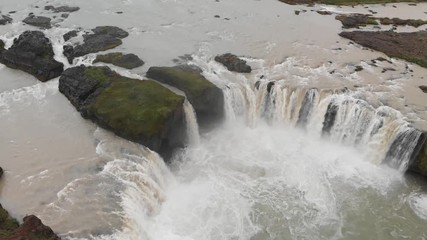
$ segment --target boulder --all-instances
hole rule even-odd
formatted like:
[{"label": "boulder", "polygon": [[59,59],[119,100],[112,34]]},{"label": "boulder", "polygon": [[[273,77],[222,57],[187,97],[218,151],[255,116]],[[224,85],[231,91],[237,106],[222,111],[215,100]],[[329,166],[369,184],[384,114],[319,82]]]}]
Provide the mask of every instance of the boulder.
[{"label": "boulder", "polygon": [[177,88],[185,93],[189,101],[195,110],[200,128],[209,128],[224,119],[224,96],[222,90],[202,76],[200,69],[195,69],[188,66],[177,66],[175,67],[151,67],[148,71],[146,76],[150,78]]},{"label": "boulder", "polygon": [[80,112],[82,116],[91,120],[100,126],[113,132],[117,135],[127,139],[144,145],[157,152],[167,161],[175,149],[184,146],[186,141],[185,126],[185,116],[183,110],[184,97],[178,95],[154,81],[130,79],[122,76],[106,67],[91,67],[80,66],[66,69],[59,80],[59,89]]},{"label": "boulder", "polygon": [[94,53],[111,49],[116,47],[122,44],[121,40],[129,35],[127,32],[117,27],[109,26],[101,26],[91,30],[94,33],[90,33],[83,35],[84,43],[75,47],[68,45],[64,46],[64,54],[68,59],[71,64],[72,60],[76,57],[83,56],[90,53]]},{"label": "boulder", "polygon": [[247,62],[230,53],[225,53],[227,54],[220,55],[215,57],[215,61],[216,61],[224,65],[230,71],[232,71],[242,73],[250,73],[252,69],[250,69],[252,68],[245,63]]},{"label": "boulder", "polygon": [[427,86],[423,85],[419,86],[419,88],[425,93],[427,93]]},{"label": "boulder", "polygon": [[384,53],[390,57],[400,58],[417,64],[423,67],[427,67],[427,31],[411,32],[402,32],[380,31],[376,32],[368,31],[354,31],[352,32],[343,32],[339,34],[340,36],[351,40],[361,45]]},{"label": "boulder", "polygon": [[5,25],[12,22],[13,19],[5,15],[0,15],[0,25]]},{"label": "boulder", "polygon": [[71,31],[70,31],[64,34],[63,37],[64,41],[67,41],[74,37],[76,37],[78,35],[78,31],[77,30],[73,30]]},{"label": "boulder", "polygon": [[48,5],[47,7],[46,5],[44,9],[47,10],[52,11],[56,13],[63,12],[74,12],[80,10],[80,8],[79,7],[63,6],[55,7],[51,5]]},{"label": "boulder", "polygon": [[59,76],[63,71],[63,64],[54,60],[54,53],[49,39],[45,37],[43,33],[39,31],[26,31],[19,36],[19,38],[15,39],[13,45],[8,49],[1,52],[0,57],[0,62],[11,68],[19,69],[33,75],[38,79],[43,82]]},{"label": "boulder", "polygon": [[125,54],[117,52],[113,53],[109,53],[104,55],[98,55],[96,58],[93,63],[101,62],[113,64],[113,65],[128,69],[131,69],[139,67],[143,65],[144,63],[137,55],[133,54]]},{"label": "boulder", "polygon": [[335,19],[341,21],[343,28],[359,28],[360,26],[373,25],[378,25],[377,19],[371,16],[372,15],[362,14],[350,14],[346,15],[339,15],[335,17]]},{"label": "boulder", "polygon": [[23,22],[29,25],[35,26],[44,29],[48,29],[52,27],[51,24],[51,19],[47,17],[31,15],[29,16],[23,20]]}]

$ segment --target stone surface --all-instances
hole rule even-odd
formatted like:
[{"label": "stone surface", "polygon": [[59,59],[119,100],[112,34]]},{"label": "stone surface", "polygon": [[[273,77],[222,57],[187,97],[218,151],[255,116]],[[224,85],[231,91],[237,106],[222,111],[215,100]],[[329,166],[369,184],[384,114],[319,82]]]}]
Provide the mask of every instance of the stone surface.
[{"label": "stone surface", "polygon": [[242,73],[250,73],[252,69],[250,69],[252,68],[245,63],[247,62],[230,53],[225,53],[227,54],[220,55],[215,57],[215,61],[216,61],[224,65],[230,71],[232,71]]},{"label": "stone surface", "polygon": [[94,61],[93,63],[103,62],[105,63],[109,63],[123,68],[130,69],[136,68],[142,66],[144,63],[137,55],[133,54],[125,54],[117,52],[113,53],[109,53],[104,55],[98,55]]},{"label": "stone surface", "polygon": [[35,26],[44,29],[48,29],[52,27],[51,24],[51,19],[47,17],[31,15],[29,16],[23,20],[23,22],[29,25]]},{"label": "stone surface", "polygon": [[54,60],[54,53],[50,42],[41,31],[26,31],[19,36],[19,38],[15,39],[13,44],[8,50],[1,51],[0,58],[0,62],[11,68],[22,70],[34,76],[41,81],[46,81],[59,76],[63,71],[63,64]]},{"label": "stone surface", "polygon": [[0,15],[0,25],[5,25],[12,22],[13,19],[5,15]]},{"label": "stone surface", "polygon": [[363,46],[379,51],[383,52],[390,57],[400,58],[417,64],[423,67],[427,67],[427,32],[423,31],[406,33],[402,32],[381,31],[377,32],[367,31],[356,31],[352,32],[343,32],[339,34],[342,37],[347,38]]},{"label": "stone surface", "polygon": [[147,77],[169,85],[177,88],[185,93],[190,103],[192,104],[197,116],[198,123],[201,128],[209,129],[210,128],[223,120],[224,116],[224,98],[222,90],[209,81],[201,75],[201,70],[199,69],[188,66],[177,66],[175,67],[151,67],[147,73]]},{"label": "stone surface", "polygon": [[76,57],[83,56],[90,53],[94,53],[111,49],[116,47],[122,44],[121,40],[129,35],[126,31],[117,27],[111,26],[100,26],[102,27],[97,27],[91,30],[94,33],[90,33],[83,35],[84,43],[80,45],[74,47],[70,45],[64,46],[64,54],[68,59],[71,64],[72,60]]},{"label": "stone surface", "polygon": [[63,6],[55,7],[51,5],[45,6],[44,10],[49,10],[57,13],[62,12],[74,12],[80,10],[80,8],[79,7]]},{"label": "stone surface", "polygon": [[88,67],[80,66],[68,69],[63,73],[59,81],[59,89],[80,112],[82,116],[91,120],[100,126],[113,132],[117,135],[127,139],[144,145],[157,152],[167,161],[174,150],[184,146],[186,141],[185,117],[183,110],[184,97],[178,95],[154,81],[130,79],[122,76],[112,71],[107,67]]}]

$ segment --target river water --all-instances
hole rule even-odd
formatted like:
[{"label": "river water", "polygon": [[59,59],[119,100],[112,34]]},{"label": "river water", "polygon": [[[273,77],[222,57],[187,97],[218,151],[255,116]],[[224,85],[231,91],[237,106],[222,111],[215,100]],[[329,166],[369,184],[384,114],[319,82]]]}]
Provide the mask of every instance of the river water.
[{"label": "river water", "polygon": [[[413,126],[427,130],[427,96],[417,88],[425,81],[427,69],[395,59],[370,66],[371,60],[385,55],[359,47],[338,36],[342,25],[331,16],[323,16],[311,10],[366,13],[370,8],[382,16],[427,19],[426,4],[411,6],[407,4],[381,5],[336,8],[328,6],[290,6],[273,0],[263,1],[234,0],[226,1],[165,0],[19,1],[2,0],[0,10],[3,14],[12,11],[13,24],[0,27],[0,38],[9,43],[23,31],[34,28],[22,24],[22,19],[31,12],[55,18],[57,26],[44,32],[53,42],[57,60],[66,62],[60,51],[64,43],[60,35],[78,27],[89,29],[101,25],[116,25],[131,33],[115,51],[136,53],[146,62],[144,66],[131,71],[114,68],[123,75],[141,78],[150,66],[173,66],[174,60],[189,53],[192,57],[191,63],[203,68],[205,77],[223,89],[226,99],[227,121],[213,132],[199,134],[191,104],[185,103],[186,116],[190,145],[176,155],[172,165],[166,166],[157,154],[139,145],[123,140],[83,119],[57,89],[58,79],[42,84],[27,74],[0,65],[0,164],[6,171],[0,183],[0,203],[19,219],[28,214],[35,214],[65,239],[381,239],[426,239],[425,226],[427,219],[427,195],[424,178],[403,174],[406,159],[405,152],[390,160],[394,164],[382,164],[390,145],[400,132],[408,132],[408,139],[417,138],[417,134],[409,134]],[[215,55],[230,51],[245,58],[254,70],[251,74],[233,74],[212,60]],[[322,124],[329,105],[332,101],[343,108],[329,136],[322,136]],[[45,11],[43,6],[66,4],[82,8],[62,21],[59,15]],[[94,55],[76,59],[75,64],[90,64]],[[269,81],[277,81],[270,93],[265,92]],[[354,71],[358,64],[365,69],[360,72]],[[380,121],[385,127],[374,132]],[[381,73],[385,67],[396,70]],[[295,16],[295,10],[307,10]],[[304,111],[304,121],[297,118]]]}]

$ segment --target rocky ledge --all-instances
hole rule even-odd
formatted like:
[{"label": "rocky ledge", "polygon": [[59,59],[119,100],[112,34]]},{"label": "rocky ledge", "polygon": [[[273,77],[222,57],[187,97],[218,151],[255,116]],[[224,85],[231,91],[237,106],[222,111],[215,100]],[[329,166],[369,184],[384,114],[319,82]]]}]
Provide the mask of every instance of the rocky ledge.
[{"label": "rocky ledge", "polygon": [[83,35],[84,43],[80,45],[75,46],[69,45],[64,46],[64,54],[68,59],[71,64],[73,60],[76,56],[77,57],[83,56],[90,53],[94,53],[111,49],[116,47],[122,44],[121,39],[126,38],[129,34],[125,31],[117,27],[111,26],[101,26],[91,29],[92,33],[88,33]]},{"label": "rocky ledge", "polygon": [[23,20],[23,22],[29,25],[37,27],[44,29],[48,29],[52,27],[51,23],[51,19],[48,17],[41,16],[29,15],[28,17]]},{"label": "rocky ledge", "polygon": [[0,40],[0,63],[14,69],[18,69],[26,72],[34,76],[41,81],[46,81],[59,76],[63,71],[63,64],[54,60],[54,53],[49,39],[45,37],[43,33],[39,31],[26,31],[19,36],[19,38],[15,39],[13,45],[8,49],[4,51],[4,45]]},{"label": "rocky ledge", "polygon": [[109,53],[104,55],[98,55],[94,61],[93,63],[103,62],[112,64],[116,66],[128,69],[131,69],[139,67],[143,65],[144,63],[137,55],[133,54],[125,54],[117,52],[113,53]]},{"label": "rocky ledge", "polygon": [[197,68],[186,65],[180,65],[182,66],[168,67],[151,67],[147,73],[147,77],[172,86],[184,92],[192,105],[196,113],[199,126],[203,129],[209,129],[224,119],[224,98],[222,90],[209,81],[201,75],[201,70]]},{"label": "rocky ledge", "polygon": [[427,21],[419,19],[410,19],[390,18],[386,17],[382,18],[374,17],[368,14],[349,14],[347,15],[339,15],[335,17],[338,20],[343,24],[343,28],[358,28],[362,26],[373,25],[379,25],[379,23],[383,25],[406,26],[418,27],[427,24]]},{"label": "rocky ledge", "polygon": [[390,57],[400,58],[417,64],[423,67],[427,67],[427,31],[412,32],[408,33],[387,31],[380,31],[376,32],[368,31],[354,31],[352,32],[343,32],[339,34],[342,37],[347,38],[361,45],[384,53]]},{"label": "rocky ledge", "polygon": [[247,62],[230,53],[225,53],[227,54],[220,55],[215,57],[215,61],[216,61],[224,65],[230,71],[232,71],[242,73],[250,73],[252,69],[250,69],[252,68],[245,63]]},{"label": "rocky ledge", "polygon": [[8,16],[4,15],[0,15],[0,25],[5,25],[12,22],[12,18],[11,18]]},{"label": "rocky ledge", "polygon": [[418,141],[418,143],[411,157],[411,159],[410,163],[408,167],[408,170],[418,173],[424,176],[427,176],[427,132],[423,132],[420,137]]},{"label": "rocky ledge", "polygon": [[144,145],[157,152],[167,161],[170,157],[174,149],[184,147],[186,139],[185,128],[185,117],[183,109],[183,105],[185,98],[174,93],[156,82],[148,80],[137,80],[124,77],[106,67],[91,67],[79,66],[65,70],[59,81],[59,89],[80,112],[82,116],[91,120],[100,126],[113,132],[119,136]]}]

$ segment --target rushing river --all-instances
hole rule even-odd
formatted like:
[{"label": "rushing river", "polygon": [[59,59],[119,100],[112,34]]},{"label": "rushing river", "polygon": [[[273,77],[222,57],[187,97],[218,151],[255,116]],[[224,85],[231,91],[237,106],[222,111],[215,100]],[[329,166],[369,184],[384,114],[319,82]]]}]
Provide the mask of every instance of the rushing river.
[{"label": "rushing river", "polygon": [[[18,11],[12,15],[14,23],[0,27],[0,38],[10,46],[14,37],[33,27],[22,24],[22,19],[31,12],[54,18],[55,27],[44,31],[53,43],[56,59],[70,67],[61,52],[64,41],[61,35],[76,27],[88,29],[102,25],[114,25],[129,31],[130,35],[116,51],[136,53],[146,62],[144,66],[131,71],[113,68],[124,75],[142,79],[149,66],[167,66],[187,62],[201,68],[205,77],[222,89],[225,96],[226,122],[211,132],[199,131],[193,108],[187,101],[184,106],[190,145],[175,154],[172,164],[167,166],[157,154],[144,147],[119,138],[84,119],[58,90],[58,79],[42,83],[25,73],[9,69],[0,64],[0,166],[7,170],[0,184],[0,202],[15,217],[20,219],[27,214],[36,214],[64,239],[95,239],[99,240],[232,239],[252,240],[281,239],[427,239],[427,191],[424,179],[404,173],[415,143],[421,133],[418,129],[427,129],[427,96],[418,89],[427,74],[427,70],[400,60],[370,64],[372,59],[385,56],[380,53],[364,49],[338,36],[342,26],[331,16],[323,16],[311,10],[325,9],[337,12],[367,12],[374,9],[381,16],[427,19],[427,4],[420,4],[416,7],[403,4],[351,8],[290,6],[277,1],[233,0],[207,1],[185,0],[123,0],[59,1],[1,0],[0,7],[2,13]],[[244,57],[254,70],[249,74],[232,73],[212,59],[215,55],[231,52]],[[74,4],[82,9],[63,20],[58,15],[44,10],[44,5]],[[74,64],[91,64],[95,54],[75,59]],[[362,66],[364,70],[356,73],[355,66]],[[308,10],[295,15],[295,10]],[[396,70],[382,72],[385,67]]]}]

